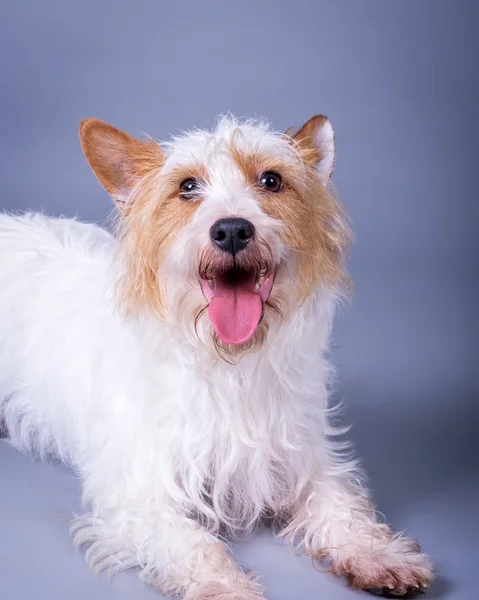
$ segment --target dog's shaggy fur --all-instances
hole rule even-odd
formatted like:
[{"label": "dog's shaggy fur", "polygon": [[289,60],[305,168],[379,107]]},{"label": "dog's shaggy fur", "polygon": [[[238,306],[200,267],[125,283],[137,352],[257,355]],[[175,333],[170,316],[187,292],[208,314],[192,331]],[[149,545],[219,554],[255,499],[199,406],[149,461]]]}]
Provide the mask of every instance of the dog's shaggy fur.
[{"label": "dog's shaggy fur", "polygon": [[[247,534],[263,519],[273,519],[280,534],[315,559],[328,558],[332,572],[343,575],[357,588],[388,588],[398,595],[430,583],[433,565],[414,542],[379,523],[355,461],[348,459],[331,423],[328,390],[331,371],[326,356],[334,310],[348,283],[343,264],[350,236],[343,213],[329,187],[335,152],[333,128],[324,116],[316,116],[297,132],[275,133],[266,123],[221,118],[213,132],[193,131],[160,146],[152,140],[140,141],[98,120],[85,120],[80,127],[81,145],[92,168],[119,208],[115,236],[93,225],[34,214],[0,217],[0,420],[16,448],[60,458],[80,473],[87,512],[73,523],[74,540],[86,548],[86,558],[92,569],[117,572],[134,566],[151,586],[189,600],[257,600],[264,598],[262,586],[232,561],[222,537]],[[242,247],[226,251],[211,235],[211,226],[223,219],[244,218],[252,228]]]}]

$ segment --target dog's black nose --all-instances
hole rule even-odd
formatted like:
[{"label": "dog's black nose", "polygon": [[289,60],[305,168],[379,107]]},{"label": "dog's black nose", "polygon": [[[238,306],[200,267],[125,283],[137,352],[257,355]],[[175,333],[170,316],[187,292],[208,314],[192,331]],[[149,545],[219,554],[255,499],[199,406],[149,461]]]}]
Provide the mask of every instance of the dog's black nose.
[{"label": "dog's black nose", "polygon": [[210,235],[211,239],[220,249],[229,253],[235,255],[245,248],[254,235],[254,227],[252,223],[242,218],[219,219],[210,229]]}]

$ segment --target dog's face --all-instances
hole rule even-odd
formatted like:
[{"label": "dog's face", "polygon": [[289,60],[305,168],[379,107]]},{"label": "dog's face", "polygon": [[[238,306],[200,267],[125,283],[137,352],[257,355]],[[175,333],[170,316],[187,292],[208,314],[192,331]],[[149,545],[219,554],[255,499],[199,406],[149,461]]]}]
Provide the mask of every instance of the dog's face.
[{"label": "dog's face", "polygon": [[327,189],[333,167],[335,151],[333,128],[325,116],[315,116],[294,135],[274,133],[264,123],[238,122],[231,118],[222,118],[213,132],[197,131],[183,135],[162,147],[152,140],[140,141],[101,121],[90,119],[82,122],[80,129],[81,143],[87,159],[101,183],[114,198],[119,208],[119,235],[125,267],[119,287],[120,301],[130,313],[152,312],[189,335],[196,335],[204,345],[213,345],[224,353],[233,354],[259,345],[273,326],[289,316],[320,285],[337,288],[343,276],[343,255],[349,237],[340,206]]}]

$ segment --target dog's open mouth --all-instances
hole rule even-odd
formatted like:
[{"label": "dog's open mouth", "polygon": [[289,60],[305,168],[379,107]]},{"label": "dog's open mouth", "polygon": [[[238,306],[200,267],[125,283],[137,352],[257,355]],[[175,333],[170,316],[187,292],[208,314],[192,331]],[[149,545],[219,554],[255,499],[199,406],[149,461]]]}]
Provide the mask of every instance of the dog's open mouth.
[{"label": "dog's open mouth", "polygon": [[263,316],[264,306],[270,295],[274,283],[275,271],[263,275],[237,267],[233,267],[223,272],[218,272],[210,279],[200,279],[203,294],[209,305],[209,316],[219,338],[225,343],[235,345],[241,345],[247,343],[253,336]]}]

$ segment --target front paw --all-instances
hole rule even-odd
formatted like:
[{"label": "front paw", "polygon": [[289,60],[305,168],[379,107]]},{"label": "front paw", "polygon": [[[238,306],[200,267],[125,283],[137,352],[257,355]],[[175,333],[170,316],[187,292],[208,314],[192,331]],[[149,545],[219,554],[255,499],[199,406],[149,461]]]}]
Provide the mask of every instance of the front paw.
[{"label": "front paw", "polygon": [[344,555],[338,553],[338,558],[332,562],[332,572],[346,576],[351,586],[367,590],[379,590],[386,596],[410,596],[429,587],[433,579],[433,563],[427,555],[421,552],[418,543],[408,537],[395,537],[387,544],[375,548],[374,543],[369,547],[358,548],[352,553],[350,548],[344,550]]}]

